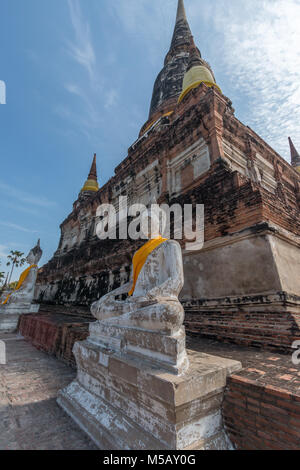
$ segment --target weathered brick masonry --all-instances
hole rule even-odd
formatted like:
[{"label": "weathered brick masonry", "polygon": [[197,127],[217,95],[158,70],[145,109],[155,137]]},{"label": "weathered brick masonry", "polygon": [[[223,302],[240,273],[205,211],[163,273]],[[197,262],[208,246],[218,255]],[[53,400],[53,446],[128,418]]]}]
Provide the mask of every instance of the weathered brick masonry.
[{"label": "weathered brick masonry", "polygon": [[188,347],[197,351],[240,361],[243,366],[243,370],[233,375],[228,379],[223,404],[223,416],[226,428],[232,442],[238,450],[299,450],[300,444],[300,367],[293,364],[290,356],[247,347],[238,347],[234,345],[203,338],[199,342],[198,337],[187,337]]},{"label": "weathered brick masonry", "polygon": [[85,340],[89,333],[88,329],[89,323],[93,321],[90,315],[86,314],[73,312],[73,316],[67,309],[56,308],[48,308],[43,310],[38,314],[29,314],[21,316],[19,322],[19,332],[25,339],[30,341],[36,348],[56,357],[69,365],[73,366],[77,365],[72,351],[75,342]]},{"label": "weathered brick masonry", "polygon": [[216,310],[212,311],[205,311],[197,312],[197,306],[193,310],[186,306],[186,318],[185,323],[187,331],[191,333],[197,333],[204,337],[237,344],[265,348],[269,350],[280,351],[284,353],[288,353],[292,352],[291,346],[295,340],[299,340],[300,315],[290,313],[266,312],[250,312],[241,311],[237,308],[237,312],[220,311]]},{"label": "weathered brick masonry", "polygon": [[262,386],[247,378],[236,376],[232,376],[228,380],[223,408],[223,414],[225,421],[226,427],[232,441],[238,450],[299,450],[300,446],[300,393],[291,392],[271,385]]}]

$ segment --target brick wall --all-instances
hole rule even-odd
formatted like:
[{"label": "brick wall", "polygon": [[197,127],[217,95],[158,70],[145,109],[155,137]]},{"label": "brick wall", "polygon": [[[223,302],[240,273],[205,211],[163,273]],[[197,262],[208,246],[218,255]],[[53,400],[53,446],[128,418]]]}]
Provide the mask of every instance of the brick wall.
[{"label": "brick wall", "polygon": [[238,376],[232,376],[228,381],[228,385],[225,394],[223,406],[223,415],[226,428],[232,442],[238,450],[299,450],[300,446],[300,394],[295,394],[271,385],[262,386],[247,378]]},{"label": "brick wall", "polygon": [[40,314],[36,315],[32,314],[22,315],[19,321],[19,333],[38,349],[43,351],[58,358],[71,366],[75,366],[76,362],[72,350],[75,342],[85,340],[89,334],[88,330],[89,324],[86,319],[73,318],[69,316],[65,315],[50,313],[52,314]]},{"label": "brick wall", "polygon": [[258,347],[285,352],[290,351],[293,342],[300,339],[300,315],[285,312],[281,313],[275,312],[247,312],[246,307],[241,311],[236,312],[222,311],[210,311],[190,312],[186,308],[185,324],[187,332],[209,338],[241,345]]}]

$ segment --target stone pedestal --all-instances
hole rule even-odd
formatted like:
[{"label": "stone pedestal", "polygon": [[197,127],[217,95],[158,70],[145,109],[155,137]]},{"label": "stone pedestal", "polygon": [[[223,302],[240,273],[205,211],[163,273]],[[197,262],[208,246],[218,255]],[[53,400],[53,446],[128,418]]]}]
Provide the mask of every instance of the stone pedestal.
[{"label": "stone pedestal", "polygon": [[189,363],[186,352],[186,339],[185,328],[181,327],[177,333],[171,336],[155,332],[107,323],[98,321],[90,325],[89,330],[89,338],[90,342],[100,345],[107,349],[114,351],[127,357],[142,361],[148,367],[161,369],[176,374],[181,374],[188,369]]},{"label": "stone pedestal", "polygon": [[40,304],[21,303],[16,304],[11,304],[0,306],[0,331],[10,332],[14,332],[17,328],[20,315],[24,314],[35,313],[39,312]]},{"label": "stone pedestal", "polygon": [[[241,369],[241,363],[192,351],[185,351],[185,337],[184,328],[180,332],[178,338],[172,342],[172,338],[154,333],[155,338],[139,329],[122,329],[100,323],[90,325],[90,337],[85,341],[76,343],[74,349],[78,370],[77,379],[64,390],[59,393],[58,403],[93,440],[102,450],[178,450],[232,449],[232,447],[223,427],[221,407],[227,376],[232,373]],[[154,340],[155,345],[151,348]]]}]

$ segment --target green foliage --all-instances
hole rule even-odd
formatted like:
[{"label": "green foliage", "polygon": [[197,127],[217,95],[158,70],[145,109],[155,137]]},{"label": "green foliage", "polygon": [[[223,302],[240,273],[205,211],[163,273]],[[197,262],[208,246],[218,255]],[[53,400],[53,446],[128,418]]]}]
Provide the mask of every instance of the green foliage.
[{"label": "green foliage", "polygon": [[10,283],[14,268],[23,266],[26,261],[26,258],[23,258],[24,255],[25,254],[17,250],[11,250],[9,255],[7,257],[8,259],[7,266],[11,266],[11,269],[8,281],[8,284],[11,284]]},{"label": "green foliage", "polygon": [[9,255],[7,257],[9,261],[7,262],[7,266],[9,266],[13,264],[15,267],[19,267],[23,265],[25,265],[24,264],[26,260],[27,259],[23,258],[24,253],[21,252],[16,250],[15,251],[11,250]]},{"label": "green foliage", "polygon": [[[4,289],[4,284],[6,276],[5,273],[0,271],[0,297]],[[1,261],[0,263],[1,265]]]},{"label": "green foliage", "polygon": [[14,290],[16,289],[18,282],[19,281],[14,281],[16,282],[11,282],[9,285],[9,289]]},{"label": "green foliage", "polygon": [[[5,279],[5,273],[1,271],[0,272],[0,291],[1,293],[1,289],[4,283]],[[1,262],[0,260],[0,264],[1,266]]]}]

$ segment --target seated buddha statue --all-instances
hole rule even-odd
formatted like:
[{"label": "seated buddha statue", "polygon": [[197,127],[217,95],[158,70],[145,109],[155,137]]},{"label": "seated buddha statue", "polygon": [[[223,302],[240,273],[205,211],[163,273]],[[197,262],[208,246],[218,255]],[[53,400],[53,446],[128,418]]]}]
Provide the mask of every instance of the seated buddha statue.
[{"label": "seated buddha statue", "polygon": [[37,265],[41,258],[43,252],[40,247],[40,240],[38,240],[37,245],[32,249],[30,251],[26,258],[26,262],[30,265],[20,276],[16,289],[10,292],[5,292],[0,301],[0,306],[8,306],[14,304],[31,304],[33,299],[38,269]]},{"label": "seated buddha statue", "polygon": [[[147,211],[142,217],[146,223],[141,226],[151,226],[146,235],[148,240],[134,255],[130,281],[119,288],[109,293],[96,302],[92,304],[91,311],[94,317],[107,324],[138,328],[150,331],[160,332],[161,334],[172,335],[179,331],[182,326],[184,318],[184,311],[178,297],[184,283],[182,255],[181,248],[178,242],[162,238],[159,229],[159,222],[155,215]],[[122,301],[115,298],[123,294],[129,294],[127,299]]]}]

